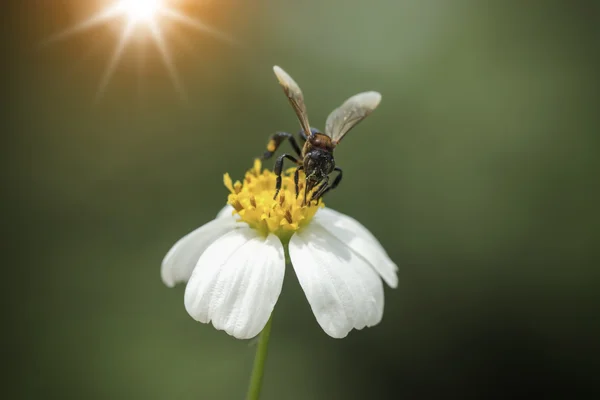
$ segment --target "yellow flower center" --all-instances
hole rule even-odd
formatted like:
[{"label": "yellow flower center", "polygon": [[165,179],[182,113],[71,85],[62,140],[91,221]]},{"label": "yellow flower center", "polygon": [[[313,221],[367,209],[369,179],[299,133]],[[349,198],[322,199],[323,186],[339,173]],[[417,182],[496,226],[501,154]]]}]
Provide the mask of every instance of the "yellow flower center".
[{"label": "yellow flower center", "polygon": [[[319,208],[324,206],[323,202],[311,201],[303,205],[304,196],[305,178],[303,171],[299,171],[298,197],[296,193],[293,176],[295,168],[289,169],[282,174],[282,187],[276,199],[274,199],[277,176],[271,171],[262,169],[261,160],[255,160],[253,168],[246,172],[243,182],[238,181],[234,183],[227,172],[224,176],[224,184],[230,192],[227,202],[235,208],[234,214],[238,214],[242,220],[265,235],[272,232],[282,238],[290,237],[292,233],[309,223]],[[306,196],[310,200],[310,193]]]}]

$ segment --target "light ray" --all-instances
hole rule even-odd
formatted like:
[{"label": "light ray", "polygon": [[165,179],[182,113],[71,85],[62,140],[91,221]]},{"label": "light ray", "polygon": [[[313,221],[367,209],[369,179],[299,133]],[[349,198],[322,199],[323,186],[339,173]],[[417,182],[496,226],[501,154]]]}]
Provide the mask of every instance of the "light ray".
[{"label": "light ray", "polygon": [[106,68],[98,88],[96,98],[97,102],[103,94],[119,62],[123,52],[131,36],[135,27],[135,23],[130,20],[124,28],[118,43],[116,47]]},{"label": "light ray", "polygon": [[173,9],[168,8],[164,8],[160,10],[159,9],[159,13],[169,18],[182,23],[187,26],[203,32],[209,33],[214,37],[227,42],[231,44],[235,44],[234,40],[230,37],[200,21],[192,18]]},{"label": "light ray", "polygon": [[133,35],[140,28],[144,28],[156,45],[165,66],[170,79],[177,93],[185,100],[186,94],[164,35],[159,23],[162,18],[190,27],[200,32],[207,33],[216,38],[231,44],[235,44],[233,39],[201,21],[191,17],[172,7],[167,5],[168,0],[115,0],[112,5],[73,26],[46,39],[42,44],[46,44],[63,40],[109,22],[117,18],[125,17],[126,21],[113,52],[100,80],[96,96],[96,102],[103,96],[110,81],[114,75],[125,50]]},{"label": "light ray", "polygon": [[185,91],[181,83],[175,66],[161,31],[155,23],[151,22],[149,25],[150,30],[163,59],[164,64],[176,90],[182,98],[184,100],[186,100],[186,96]]},{"label": "light ray", "polygon": [[42,44],[48,44],[54,42],[63,40],[75,34],[80,33],[101,25],[122,14],[119,5],[115,5],[99,13],[94,15],[70,28],[56,34],[43,41]]}]

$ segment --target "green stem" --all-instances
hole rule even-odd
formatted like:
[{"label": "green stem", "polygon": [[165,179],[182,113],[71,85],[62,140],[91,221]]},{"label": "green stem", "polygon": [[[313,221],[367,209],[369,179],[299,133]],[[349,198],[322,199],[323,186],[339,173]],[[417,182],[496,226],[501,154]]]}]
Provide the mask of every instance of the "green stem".
[{"label": "green stem", "polygon": [[258,400],[259,398],[262,384],[262,380],[264,373],[264,369],[267,356],[268,344],[270,336],[272,316],[270,317],[266,325],[261,332],[258,344],[253,367],[250,384],[247,395],[247,400]]}]

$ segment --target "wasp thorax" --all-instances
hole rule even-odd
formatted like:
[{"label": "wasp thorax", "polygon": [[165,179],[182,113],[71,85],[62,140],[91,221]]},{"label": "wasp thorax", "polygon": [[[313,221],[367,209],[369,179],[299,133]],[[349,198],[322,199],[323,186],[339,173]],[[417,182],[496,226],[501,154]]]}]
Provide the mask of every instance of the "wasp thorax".
[{"label": "wasp thorax", "polygon": [[315,130],[316,132],[309,136],[308,140],[311,146],[317,148],[323,149],[329,151],[333,151],[334,147],[331,139],[327,136]]}]

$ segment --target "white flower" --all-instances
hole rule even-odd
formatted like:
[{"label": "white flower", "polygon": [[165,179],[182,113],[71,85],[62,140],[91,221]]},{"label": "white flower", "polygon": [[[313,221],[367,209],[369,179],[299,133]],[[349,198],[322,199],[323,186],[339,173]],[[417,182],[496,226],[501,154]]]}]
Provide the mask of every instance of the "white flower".
[{"label": "white flower", "polygon": [[317,204],[303,205],[293,196],[294,188],[290,175],[286,176],[283,190],[277,200],[272,199],[274,192],[274,174],[269,171],[260,172],[260,164],[256,164],[253,170],[249,171],[243,185],[237,181],[234,186],[226,174],[225,182],[230,191],[228,205],[218,214],[217,218],[180,239],[171,249],[163,260],[161,274],[164,283],[171,288],[178,282],[187,282],[184,301],[187,312],[196,320],[205,323],[213,322],[214,327],[240,339],[249,339],[259,334],[269,319],[282,289],[285,266],[284,242],[289,252],[289,258],[318,323],[327,334],[334,338],[343,338],[352,330],[376,325],[381,321],[384,307],[384,295],[382,279],[392,288],[397,287],[397,267],[374,236],[360,223],[348,216]]}]

